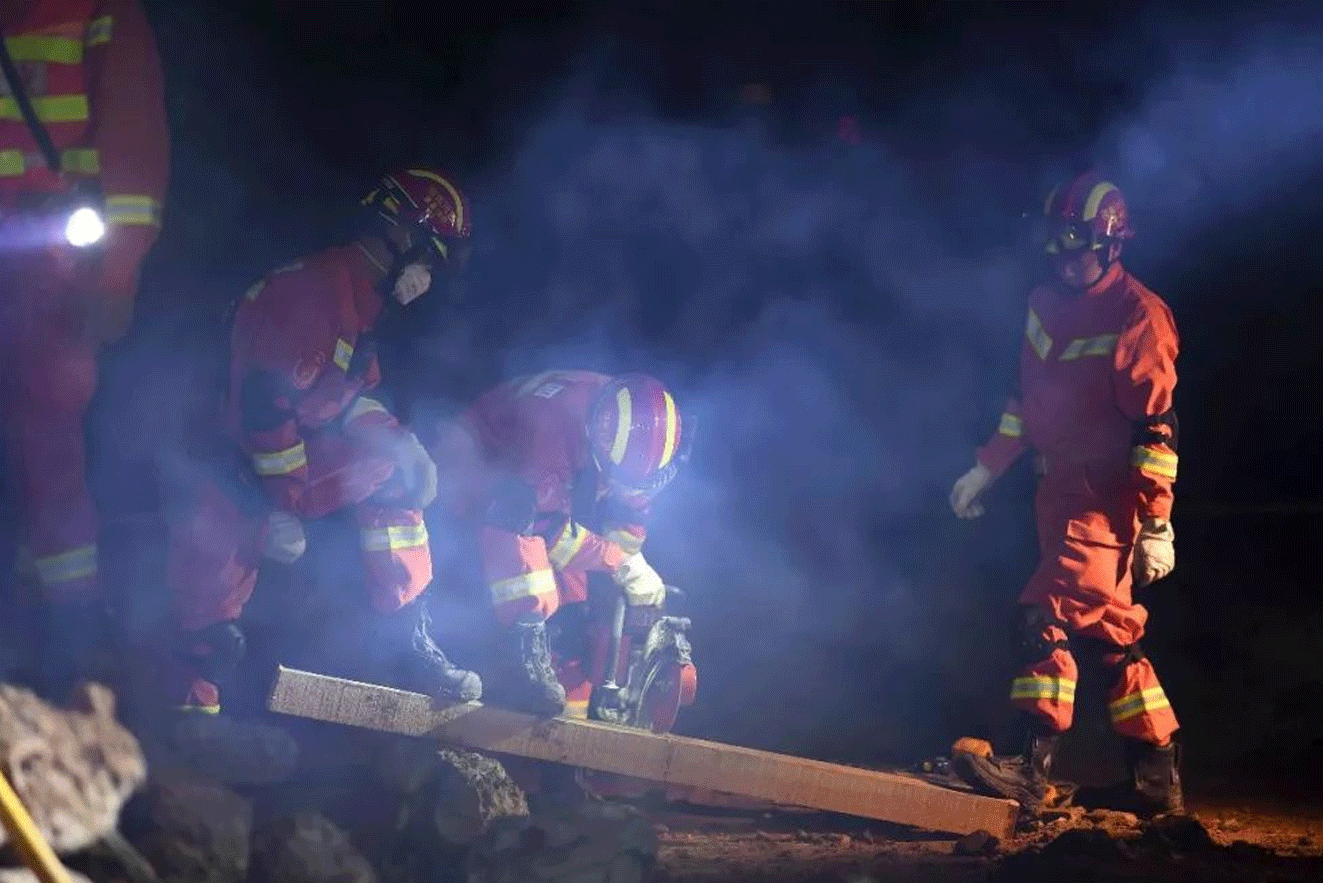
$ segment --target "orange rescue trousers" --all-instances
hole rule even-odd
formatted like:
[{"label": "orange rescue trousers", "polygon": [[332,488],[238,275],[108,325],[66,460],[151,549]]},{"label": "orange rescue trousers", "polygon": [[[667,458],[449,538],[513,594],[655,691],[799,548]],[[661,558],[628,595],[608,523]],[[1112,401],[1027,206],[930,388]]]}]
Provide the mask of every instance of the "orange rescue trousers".
[{"label": "orange rescue trousers", "polygon": [[1087,490],[1074,493],[1067,482],[1047,480],[1040,486],[1036,507],[1042,559],[1019,600],[1029,614],[1021,640],[1040,652],[1031,652],[1012,683],[1011,702],[1050,732],[1064,732],[1072,726],[1079,667],[1067,640],[1093,645],[1104,668],[1114,674],[1108,698],[1111,723],[1118,735],[1162,746],[1168,744],[1180,725],[1150,661],[1137,649],[1147,621],[1147,610],[1132,600],[1133,529],[1110,532],[1099,525],[1126,525],[1126,513],[1106,513],[1098,497]]},{"label": "orange rescue trousers", "polygon": [[[23,532],[18,539],[45,599],[58,603],[89,598],[97,592],[97,515],[86,481],[84,418],[97,386],[97,355],[99,344],[87,325],[86,285],[77,269],[63,262],[59,254],[7,249],[0,261],[0,418],[3,422],[7,482]],[[28,227],[16,228],[0,219],[0,237],[19,243]]]},{"label": "orange rescue trousers", "polygon": [[[397,611],[420,596],[432,580],[432,564],[427,531],[421,512],[393,502],[381,491],[392,469],[355,450],[336,434],[324,433],[306,439],[309,492],[319,510],[351,509],[359,529],[359,553],[372,606],[382,613]],[[203,481],[186,512],[171,522],[167,575],[172,594],[172,622],[181,633],[199,632],[216,624],[238,620],[254,590],[258,576],[268,509],[260,503],[244,504],[237,492],[214,481]],[[167,668],[162,688],[169,702],[214,710],[219,704],[219,688],[194,667],[184,662]],[[341,493],[340,506],[331,505],[334,494]],[[377,476],[375,480],[365,479],[365,473]]]}]

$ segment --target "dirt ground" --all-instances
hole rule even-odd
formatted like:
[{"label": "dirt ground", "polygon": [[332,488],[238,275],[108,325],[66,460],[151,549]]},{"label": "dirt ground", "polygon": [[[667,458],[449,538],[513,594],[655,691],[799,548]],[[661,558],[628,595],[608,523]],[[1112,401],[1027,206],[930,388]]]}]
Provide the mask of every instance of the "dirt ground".
[{"label": "dirt ground", "polygon": [[655,816],[663,827],[657,879],[664,881],[773,881],[777,883],[796,881],[923,881],[927,883],[957,883],[961,881],[1108,880],[1312,881],[1323,880],[1323,806],[1264,800],[1238,801],[1213,796],[1192,801],[1190,819],[1172,819],[1146,825],[1125,814],[1073,809],[1026,826],[1011,842],[999,843],[975,835],[959,838],[905,830],[880,824],[817,814],[714,815],[703,810],[658,812]]}]

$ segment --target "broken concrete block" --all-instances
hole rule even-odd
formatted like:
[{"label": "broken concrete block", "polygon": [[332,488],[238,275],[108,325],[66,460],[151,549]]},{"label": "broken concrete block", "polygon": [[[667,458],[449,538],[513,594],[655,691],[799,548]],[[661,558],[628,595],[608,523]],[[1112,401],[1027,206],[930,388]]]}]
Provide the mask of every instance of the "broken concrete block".
[{"label": "broken concrete block", "polygon": [[165,883],[240,883],[248,875],[252,824],[252,807],[250,801],[219,784],[200,780],[176,779],[151,783],[144,797],[144,830],[134,843]]},{"label": "broken concrete block", "polygon": [[586,802],[561,814],[534,817],[496,819],[473,845],[468,857],[467,883],[531,883],[550,880],[556,883],[640,883],[651,876],[659,844],[653,825],[637,810],[628,806],[595,802]]},{"label": "broken concrete block", "polygon": [[373,868],[351,841],[347,834],[327,818],[316,812],[301,812],[261,826],[253,836],[250,883],[377,883],[378,878]]},{"label": "broken concrete block", "polygon": [[[100,684],[80,684],[70,710],[57,709],[24,688],[0,684],[0,764],[42,835],[57,852],[72,852],[86,847],[117,826],[123,803],[146,780],[146,764],[136,738],[116,720],[114,694]],[[0,827],[0,845],[8,841],[8,835]]]},{"label": "broken concrete block", "polygon": [[438,835],[451,843],[468,844],[481,834],[494,819],[509,817],[527,817],[529,811],[526,795],[508,776],[498,760],[475,752],[451,749],[436,751],[436,795],[433,813],[433,824]]},{"label": "broken concrete block", "polygon": [[[25,867],[0,868],[0,883],[40,883],[38,877],[30,870]],[[66,867],[65,872],[71,883],[93,883],[88,877]]]}]

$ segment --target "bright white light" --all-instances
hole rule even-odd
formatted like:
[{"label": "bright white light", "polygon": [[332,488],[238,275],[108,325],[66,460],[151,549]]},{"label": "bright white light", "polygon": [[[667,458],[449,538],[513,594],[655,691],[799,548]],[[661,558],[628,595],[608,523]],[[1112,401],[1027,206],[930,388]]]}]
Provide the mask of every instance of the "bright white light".
[{"label": "bright white light", "polygon": [[93,208],[85,206],[78,208],[72,212],[67,221],[65,231],[66,238],[70,245],[77,247],[87,247],[100,241],[104,236],[106,231],[105,224],[99,212]]}]

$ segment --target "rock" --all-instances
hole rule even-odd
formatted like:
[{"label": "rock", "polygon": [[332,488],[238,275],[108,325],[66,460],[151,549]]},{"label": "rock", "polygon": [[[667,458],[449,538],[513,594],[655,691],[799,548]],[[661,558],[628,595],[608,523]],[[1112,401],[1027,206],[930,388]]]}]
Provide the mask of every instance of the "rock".
[{"label": "rock", "polygon": [[1189,816],[1162,816],[1153,820],[1141,836],[1139,846],[1147,852],[1165,855],[1181,855],[1216,850],[1217,846],[1208,832],[1198,820]]},{"label": "rock", "polygon": [[1094,809],[1086,811],[1083,815],[1083,819],[1094,824],[1116,827],[1137,827],[1139,823],[1138,817],[1132,813],[1103,809]]},{"label": "rock", "polygon": [[[119,814],[126,800],[146,779],[146,765],[137,739],[115,719],[115,696],[106,686],[85,683],[78,687],[72,709],[62,710],[50,705],[26,689],[0,683],[0,764],[42,835],[57,852],[72,852],[86,847],[117,826]],[[0,827],[0,845],[8,841],[8,835]]]},{"label": "rock", "polygon": [[314,812],[302,812],[276,820],[259,828],[253,837],[250,882],[255,883],[378,883],[375,871],[342,830],[324,816]]},{"label": "rock", "polygon": [[953,847],[953,854],[960,856],[986,856],[995,854],[999,850],[1000,842],[996,837],[986,830],[978,830],[964,836],[957,840]]},{"label": "rock", "polygon": [[[0,883],[40,883],[38,877],[30,870],[25,867],[19,867],[11,868],[0,868]],[[80,873],[66,867],[65,873],[71,883],[92,883],[91,879]]]},{"label": "rock", "polygon": [[1086,828],[1066,831],[1042,848],[1039,854],[1043,858],[1072,860],[1105,861],[1131,858],[1133,854],[1130,848],[1120,840],[1111,836],[1103,830]]},{"label": "rock", "polygon": [[640,883],[650,877],[657,855],[658,844],[655,831],[646,818],[631,806],[587,801],[561,815],[537,817],[507,817],[494,820],[470,850],[467,866],[467,883],[533,883],[537,881],[556,881],[560,883]]},{"label": "rock", "polygon": [[220,715],[186,713],[176,719],[164,745],[152,744],[152,769],[184,772],[228,785],[243,786],[266,785],[283,781],[292,773],[298,763],[299,751],[297,743],[289,733],[277,726]]},{"label": "rock", "polygon": [[512,817],[528,817],[529,811],[526,795],[513,781],[496,759],[475,752],[443,748],[437,753],[436,799],[433,812],[433,824],[437,833],[449,842],[467,844],[483,832],[494,819]]},{"label": "rock", "polygon": [[829,836],[829,842],[838,847],[845,848],[851,846],[852,842],[851,838],[847,835],[843,834],[834,834]]},{"label": "rock", "polygon": [[166,883],[238,883],[246,878],[249,867],[249,844],[252,827],[252,806],[248,800],[219,784],[197,780],[178,780],[151,783],[148,789],[143,810],[145,829],[135,844]]}]

